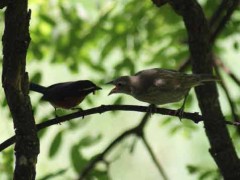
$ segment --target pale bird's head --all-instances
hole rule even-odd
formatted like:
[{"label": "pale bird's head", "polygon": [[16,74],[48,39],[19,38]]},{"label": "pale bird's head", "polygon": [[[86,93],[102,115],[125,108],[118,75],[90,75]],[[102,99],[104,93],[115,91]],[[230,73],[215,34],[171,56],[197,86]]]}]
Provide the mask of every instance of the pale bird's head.
[{"label": "pale bird's head", "polygon": [[116,85],[115,86],[110,92],[108,95],[114,94],[116,93],[120,93],[131,94],[131,84],[130,77],[128,76],[122,76],[114,80],[107,83],[108,84]]}]

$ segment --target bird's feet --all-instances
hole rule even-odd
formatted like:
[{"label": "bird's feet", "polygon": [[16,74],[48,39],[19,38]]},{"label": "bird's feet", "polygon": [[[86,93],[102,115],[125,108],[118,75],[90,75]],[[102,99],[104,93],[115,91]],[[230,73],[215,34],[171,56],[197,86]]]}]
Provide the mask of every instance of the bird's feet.
[{"label": "bird's feet", "polygon": [[176,112],[177,117],[178,115],[180,122],[182,120],[184,113],[184,107],[179,108]]},{"label": "bird's feet", "polygon": [[[84,111],[83,110],[82,108],[78,107],[73,107],[75,108],[71,108],[71,110],[76,110],[80,112]],[[82,119],[84,119],[84,115],[83,114]]]},{"label": "bird's feet", "polygon": [[[57,108],[54,108],[54,114],[56,119],[59,117],[57,113]],[[60,121],[58,124],[61,125]]]},{"label": "bird's feet", "polygon": [[71,110],[74,110],[83,111],[83,109],[79,107],[73,107],[75,108],[71,108]]},{"label": "bird's feet", "polygon": [[149,115],[154,115],[152,114],[156,113],[157,109],[156,105],[152,104],[150,104],[147,109],[147,113],[149,113]]}]

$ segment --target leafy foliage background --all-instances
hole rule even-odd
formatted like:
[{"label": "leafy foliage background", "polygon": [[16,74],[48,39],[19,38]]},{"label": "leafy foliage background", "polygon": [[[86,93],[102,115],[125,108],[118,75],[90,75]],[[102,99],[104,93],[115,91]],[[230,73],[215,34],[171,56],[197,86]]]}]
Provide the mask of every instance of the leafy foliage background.
[{"label": "leafy foliage background", "polygon": [[[65,1],[59,0],[42,1],[38,0],[31,0],[28,7],[32,10],[31,27],[31,42],[28,54],[28,63],[27,68],[32,81],[46,86],[58,82],[82,79],[89,79],[103,86],[103,91],[91,96],[80,106],[84,109],[104,104],[144,104],[128,96],[121,95],[112,97],[107,97],[110,88],[103,84],[109,80],[120,75],[132,74],[142,69],[157,67],[176,69],[188,58],[187,35],[182,21],[167,4],[159,10],[150,1],[124,0],[126,1],[100,0]],[[121,112],[117,113],[105,114],[70,121],[66,123],[43,130],[39,134],[41,138],[41,150],[37,170],[37,179],[63,179],[76,177],[78,173],[96,153],[100,152],[116,136],[123,131],[131,127],[139,121],[141,114]],[[149,141],[159,160],[169,175],[173,180],[180,176],[184,179],[219,179],[219,174],[214,163],[207,150],[208,146],[204,133],[204,128],[201,123],[197,125],[187,121],[179,122],[177,118],[166,117],[154,115],[146,129]],[[115,179],[136,179],[159,179],[160,177],[151,160],[140,141],[136,145],[132,154],[129,150],[134,141],[134,136],[120,144],[109,156],[110,166],[101,163],[90,176],[105,179],[110,178]],[[214,45],[215,56],[220,58],[239,78],[239,49],[240,11],[236,11],[234,15],[225,28]],[[34,112],[38,123],[53,117],[53,109],[49,104],[40,102],[40,95],[31,92],[32,102],[34,106]],[[4,97],[3,90],[1,89],[0,103],[2,107],[0,113],[2,118],[1,127],[1,142],[13,134],[12,125]],[[0,179],[11,179],[13,168],[13,148],[11,147],[0,154]],[[239,88],[225,73],[221,72],[225,79],[233,101],[236,105],[238,114],[240,110],[240,97]],[[210,18],[219,3],[217,0],[205,1],[200,1],[206,15]],[[232,116],[226,97],[221,88],[219,87],[221,101],[224,113],[227,119],[231,120]],[[192,90],[185,110],[192,112],[198,111],[195,95]],[[239,134],[235,128],[230,128],[234,140],[239,138]],[[1,23],[0,31],[3,35],[3,12],[0,16]],[[166,106],[178,109],[180,104],[172,104]],[[66,111],[60,110],[57,114],[66,114]],[[239,148],[239,141],[234,144]]]}]

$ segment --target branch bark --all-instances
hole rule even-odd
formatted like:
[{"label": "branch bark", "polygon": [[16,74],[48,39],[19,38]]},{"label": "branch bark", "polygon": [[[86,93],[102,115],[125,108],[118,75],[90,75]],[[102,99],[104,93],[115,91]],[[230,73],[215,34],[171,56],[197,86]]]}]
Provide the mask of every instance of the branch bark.
[{"label": "branch bark", "polygon": [[[96,114],[100,114],[105,112],[114,111],[129,111],[142,112],[146,112],[148,111],[148,107],[143,106],[125,105],[100,105],[102,106],[91,108],[92,109],[83,110],[59,117],[52,119],[49,120],[36,125],[37,129],[38,132],[42,129],[49,127],[53,125],[61,124],[61,123],[81,117],[83,118],[90,115]],[[203,117],[196,112],[194,113],[184,112],[182,116],[181,117],[194,122],[195,123],[199,123],[197,122],[203,121]],[[157,114],[167,115],[175,117],[179,117],[181,115],[177,114],[180,112],[178,110],[174,110],[162,108],[156,108],[154,113]],[[14,135],[0,144],[0,152],[15,143],[16,138]],[[235,126],[240,126],[240,122],[236,121],[236,122],[229,121],[225,121],[225,124]]]},{"label": "branch bark", "polygon": [[[40,131],[42,129],[71,120],[81,117],[83,118],[90,115],[95,114],[101,114],[105,112],[121,110],[122,111],[127,111],[144,112],[148,112],[148,110],[149,110],[147,106],[143,106],[123,105],[102,105],[97,107],[85,110],[83,110],[76,112],[63,116],[52,119],[39,124],[37,124],[37,131]],[[177,117],[181,116],[178,114],[179,112],[178,110],[174,110],[163,108],[156,108],[154,112],[156,114],[168,115],[176,117]],[[182,116],[182,118],[188,119],[191,120],[196,123],[203,121],[202,116],[200,115],[196,112],[194,113],[184,112]],[[11,145],[15,143],[16,138],[17,137],[13,136],[0,144],[0,151],[4,150],[5,149]],[[234,125],[238,126],[239,124],[231,122],[226,122],[227,124]]]},{"label": "branch bark", "polygon": [[211,27],[212,33],[211,32],[210,42],[213,44],[217,37],[223,29],[227,23],[230,19],[233,13],[237,8],[240,2],[240,0],[235,0],[229,1],[223,0],[222,3],[224,7],[228,6],[228,8],[227,8],[225,16],[220,20],[216,27],[215,26],[213,22],[210,24],[214,27]]},{"label": "branch bark", "polygon": [[10,0],[1,0],[0,3],[0,9],[2,9],[7,6]]},{"label": "branch bark", "polygon": [[[204,119],[205,130],[211,146],[210,151],[211,154],[219,168],[221,173],[225,179],[240,179],[240,163],[234,148],[230,137],[225,124],[223,115],[221,111],[220,106],[218,99],[218,94],[215,83],[210,83],[206,86],[196,87],[196,92],[200,108],[202,112]],[[189,48],[191,56],[192,61],[193,73],[201,73],[212,74],[212,60],[210,51],[211,47],[210,42],[210,33],[208,23],[200,6],[195,0],[169,0],[169,3],[175,11],[177,13],[182,16],[188,33]]]},{"label": "branch bark", "polygon": [[[209,21],[210,35],[209,40],[210,38],[210,46],[213,46],[217,37],[222,31],[226,25],[229,20],[230,20],[232,15],[236,9],[238,4],[239,4],[240,0],[236,0],[230,1],[226,0],[222,0],[222,1],[216,10],[213,14]],[[191,64],[191,60],[192,59],[188,58],[178,67],[179,71],[185,71],[190,64]],[[227,12],[225,13],[227,14],[223,15],[225,11]],[[157,0],[152,0],[155,1]]]},{"label": "branch bark", "polygon": [[7,101],[13,118],[14,127],[16,136],[15,155],[16,157],[14,175],[14,179],[23,180],[30,180],[35,179],[36,171],[35,169],[37,161],[37,157],[39,152],[39,141],[37,136],[37,132],[31,106],[30,99],[28,95],[28,76],[25,70],[27,49],[30,42],[29,28],[30,14],[27,10],[28,0],[16,0],[12,3],[8,4],[5,14],[5,28],[3,38],[3,67],[2,82]]}]

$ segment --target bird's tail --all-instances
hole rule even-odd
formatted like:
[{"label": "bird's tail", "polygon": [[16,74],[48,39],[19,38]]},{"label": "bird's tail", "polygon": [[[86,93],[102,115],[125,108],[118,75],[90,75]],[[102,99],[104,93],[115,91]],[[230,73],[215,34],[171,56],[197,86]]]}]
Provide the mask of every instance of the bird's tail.
[{"label": "bird's tail", "polygon": [[46,91],[46,87],[33,83],[30,83],[29,89],[32,91],[33,91],[44,94]]}]

